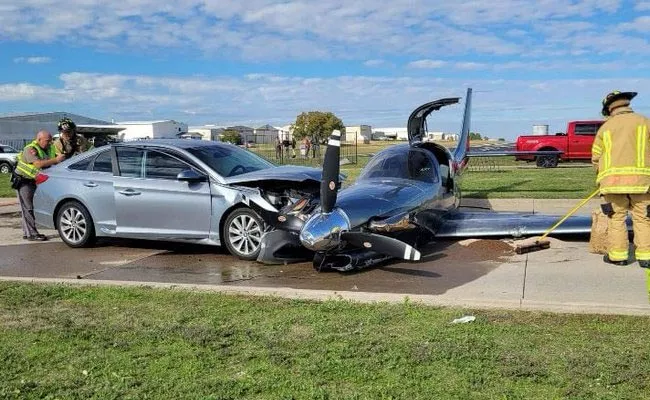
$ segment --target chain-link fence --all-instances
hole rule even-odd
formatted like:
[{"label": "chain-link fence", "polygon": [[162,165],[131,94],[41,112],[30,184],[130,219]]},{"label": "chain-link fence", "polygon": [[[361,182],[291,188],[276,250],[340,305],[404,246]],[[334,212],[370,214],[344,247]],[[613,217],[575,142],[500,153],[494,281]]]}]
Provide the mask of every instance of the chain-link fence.
[{"label": "chain-link fence", "polygon": [[504,160],[487,157],[471,157],[468,162],[467,169],[469,171],[499,171],[504,169],[504,167],[509,166],[507,162],[504,162]]},{"label": "chain-link fence", "polygon": [[[272,136],[262,135],[243,135],[242,145],[251,151],[276,164],[282,165],[286,164],[316,166],[322,166],[323,161],[327,145],[324,143],[301,141],[293,141],[289,140],[279,141]],[[341,145],[340,157],[343,164],[356,164],[358,159],[358,147],[356,142],[348,143],[343,142]]]},{"label": "chain-link fence", "polygon": [[0,138],[0,144],[11,146],[13,148],[19,151],[20,151],[29,143],[34,139],[6,139]]},{"label": "chain-link fence", "polygon": [[[327,145],[320,143],[308,143],[301,141],[276,141],[274,137],[263,135],[245,135],[241,145],[251,151],[276,164],[283,165],[287,164],[313,166],[322,166],[324,156]],[[348,143],[343,142],[341,145],[340,157],[343,164],[356,164],[358,160],[358,147],[356,142]],[[8,145],[20,151],[34,139],[6,139],[0,138],[0,144]]]}]

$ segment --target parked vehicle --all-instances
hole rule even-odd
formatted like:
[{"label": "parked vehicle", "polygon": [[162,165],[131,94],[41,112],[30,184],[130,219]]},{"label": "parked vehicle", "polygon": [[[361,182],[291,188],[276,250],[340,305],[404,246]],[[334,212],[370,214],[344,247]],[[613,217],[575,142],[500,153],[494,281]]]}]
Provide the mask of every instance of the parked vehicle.
[{"label": "parked vehicle", "polygon": [[16,160],[16,156],[18,155],[19,151],[12,147],[7,145],[0,144],[0,174],[9,174],[13,170]]},{"label": "parked vehicle", "polygon": [[211,245],[224,245],[233,255],[246,260],[255,260],[259,254],[261,237],[269,220],[277,218],[278,210],[301,197],[319,192],[321,169],[293,166],[276,166],[249,151],[228,143],[176,139],[123,142],[101,147],[74,157],[44,171],[36,176],[37,188],[34,201],[34,208],[37,224],[57,229],[63,241],[71,247],[90,246],[96,237],[113,237],[184,242]]},{"label": "parked vehicle", "polygon": [[517,155],[515,159],[519,160],[536,161],[537,167],[550,168],[557,167],[558,161],[591,160],[591,149],[596,133],[604,121],[600,120],[594,120],[592,121],[570,121],[567,126],[566,133],[551,135],[523,135],[518,137],[516,143],[516,151],[557,151],[562,153],[555,155]]}]

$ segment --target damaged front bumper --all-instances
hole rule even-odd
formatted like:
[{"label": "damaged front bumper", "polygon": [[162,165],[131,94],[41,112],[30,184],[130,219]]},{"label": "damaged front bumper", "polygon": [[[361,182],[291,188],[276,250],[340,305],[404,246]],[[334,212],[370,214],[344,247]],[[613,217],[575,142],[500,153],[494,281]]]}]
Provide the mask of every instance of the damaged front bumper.
[{"label": "damaged front bumper", "polygon": [[298,232],[277,229],[264,233],[261,239],[260,252],[257,259],[258,262],[266,264],[281,264],[307,261],[313,259],[313,253],[301,245]]}]

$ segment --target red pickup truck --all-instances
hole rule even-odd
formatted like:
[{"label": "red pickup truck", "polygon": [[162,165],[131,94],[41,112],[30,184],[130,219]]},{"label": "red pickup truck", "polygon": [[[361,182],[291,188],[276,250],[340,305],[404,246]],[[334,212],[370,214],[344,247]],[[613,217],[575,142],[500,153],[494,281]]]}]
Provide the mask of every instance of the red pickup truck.
[{"label": "red pickup truck", "polygon": [[558,161],[587,160],[591,160],[591,149],[593,141],[598,130],[605,121],[599,120],[594,120],[590,121],[571,121],[568,123],[566,133],[560,133],[553,135],[523,135],[518,137],[516,143],[516,150],[519,152],[534,151],[556,151],[561,152],[556,155],[517,155],[516,160],[536,161],[536,166],[544,168],[552,168],[558,166]]}]

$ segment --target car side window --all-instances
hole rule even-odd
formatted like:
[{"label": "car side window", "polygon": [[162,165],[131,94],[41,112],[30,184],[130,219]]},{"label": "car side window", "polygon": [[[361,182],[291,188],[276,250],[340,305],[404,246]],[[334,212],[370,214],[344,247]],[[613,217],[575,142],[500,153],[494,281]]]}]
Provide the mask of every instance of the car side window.
[{"label": "car side window", "polygon": [[596,135],[597,132],[601,125],[597,124],[577,124],[574,131],[576,135]]},{"label": "car side window", "polygon": [[170,155],[157,151],[151,150],[147,152],[145,164],[145,178],[150,179],[161,179],[176,180],[179,173],[188,169],[192,169],[190,165]]},{"label": "car side window", "polygon": [[94,172],[107,172],[112,173],[112,169],[111,156],[110,151],[104,151],[94,158],[93,167],[90,169]]},{"label": "car side window", "polygon": [[116,148],[117,155],[117,159],[120,176],[127,177],[133,177],[140,178],[142,175],[142,162],[144,155],[144,150],[136,148],[120,147]]}]

